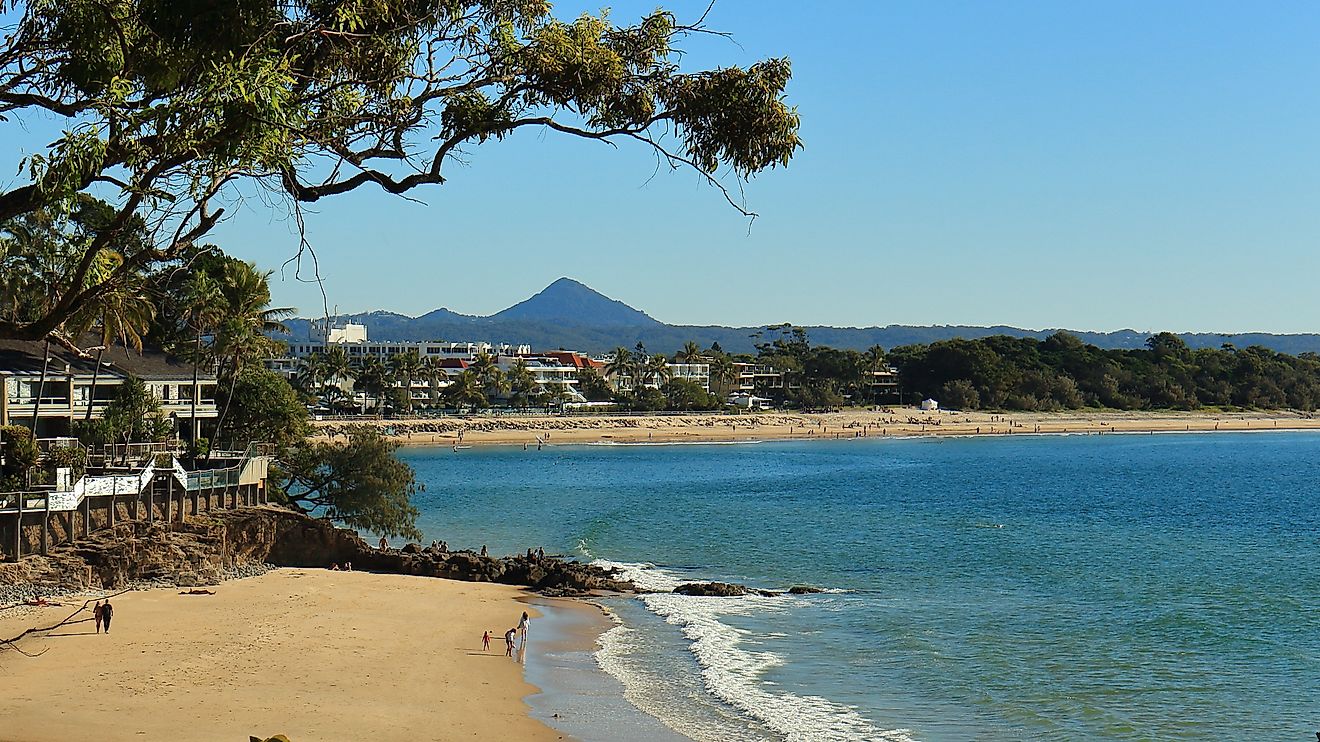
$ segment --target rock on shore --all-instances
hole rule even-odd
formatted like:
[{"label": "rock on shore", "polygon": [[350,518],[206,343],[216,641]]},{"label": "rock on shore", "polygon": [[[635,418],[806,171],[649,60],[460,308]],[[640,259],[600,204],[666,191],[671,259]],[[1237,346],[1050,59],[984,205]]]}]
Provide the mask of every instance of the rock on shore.
[{"label": "rock on shore", "polygon": [[45,595],[88,589],[118,589],[144,583],[184,586],[212,585],[228,578],[260,573],[268,566],[321,567],[351,563],[354,569],[526,586],[554,595],[581,595],[596,591],[635,591],[633,583],[617,580],[613,571],[596,566],[554,558],[512,557],[484,557],[468,551],[452,552],[410,545],[402,549],[373,549],[353,531],[339,528],[332,523],[279,507],[265,506],[210,513],[181,523],[130,522],[96,533],[79,544],[52,549],[49,555],[26,557],[22,562],[0,564],[0,595],[7,587],[16,597],[33,590]]}]

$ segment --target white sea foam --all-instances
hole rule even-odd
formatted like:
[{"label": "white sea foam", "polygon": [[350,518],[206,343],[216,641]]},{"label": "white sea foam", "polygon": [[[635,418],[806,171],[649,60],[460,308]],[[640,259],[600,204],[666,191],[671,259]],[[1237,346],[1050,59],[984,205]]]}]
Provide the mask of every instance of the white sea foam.
[{"label": "white sea foam", "polygon": [[[822,697],[775,691],[761,676],[784,662],[784,658],[775,652],[750,650],[757,637],[719,620],[726,615],[752,616],[787,610],[797,598],[790,596],[763,597],[753,596],[730,598],[686,596],[660,592],[641,596],[647,608],[681,630],[699,664],[705,688],[719,699],[793,742],[913,742],[909,729],[880,730],[851,708]],[[626,687],[639,681],[629,675],[618,658],[629,650],[629,627],[618,625],[602,636],[597,659],[602,669],[618,677]],[[648,564],[615,563],[597,559],[599,565],[621,568],[623,576],[644,589],[669,590],[685,581],[678,576]]]},{"label": "white sea foam", "polygon": [[686,582],[674,574],[649,563],[637,563],[617,562],[601,559],[596,559],[590,563],[601,568],[618,570],[619,579],[633,582],[639,588],[646,591],[669,592]]}]

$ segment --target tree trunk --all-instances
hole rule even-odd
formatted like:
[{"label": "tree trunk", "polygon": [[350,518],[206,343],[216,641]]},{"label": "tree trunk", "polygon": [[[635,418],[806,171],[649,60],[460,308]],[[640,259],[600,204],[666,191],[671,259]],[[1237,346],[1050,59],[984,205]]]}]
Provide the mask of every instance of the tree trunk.
[{"label": "tree trunk", "polygon": [[50,358],[50,340],[47,338],[44,345],[44,359],[32,415],[31,424],[34,440],[37,436],[38,417],[45,386]]},{"label": "tree trunk", "polygon": [[195,454],[199,433],[199,428],[197,416],[197,404],[200,390],[198,368],[199,370],[202,337],[200,329],[197,333],[193,363],[192,386],[192,397],[190,401],[191,413],[190,425],[191,429],[191,443],[194,452],[193,461],[195,466]]},{"label": "tree trunk", "polygon": [[102,365],[102,360],[105,349],[103,346],[98,352],[88,401],[87,410],[84,417],[84,421],[90,421],[92,417],[92,412],[96,397],[97,386]]}]

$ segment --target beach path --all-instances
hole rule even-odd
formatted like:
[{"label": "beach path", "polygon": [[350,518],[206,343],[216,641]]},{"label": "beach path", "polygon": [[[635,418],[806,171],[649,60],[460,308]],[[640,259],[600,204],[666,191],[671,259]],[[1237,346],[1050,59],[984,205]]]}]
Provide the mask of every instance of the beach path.
[{"label": "beach path", "polygon": [[[504,656],[502,632],[515,625],[525,607],[518,588],[420,577],[281,568],[259,577],[221,583],[212,595],[180,595],[178,588],[131,592],[117,597],[111,635],[96,635],[91,618],[19,643],[24,652],[45,652],[31,659],[12,651],[0,652],[0,741],[189,739],[230,741],[284,734],[293,742],[360,739],[474,740],[485,739],[554,740],[560,735],[530,718],[523,698],[536,689],[524,682],[520,665]],[[74,610],[66,606],[0,617],[0,637],[12,637],[28,627],[52,625]],[[488,628],[495,637],[490,653],[481,652],[481,633]]]}]

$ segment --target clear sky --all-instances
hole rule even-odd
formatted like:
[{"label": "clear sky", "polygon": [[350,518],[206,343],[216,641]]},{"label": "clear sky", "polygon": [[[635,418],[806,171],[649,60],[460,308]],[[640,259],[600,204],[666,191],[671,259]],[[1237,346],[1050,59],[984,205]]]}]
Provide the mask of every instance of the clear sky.
[{"label": "clear sky", "polygon": [[[421,313],[440,306],[467,313],[491,313],[522,299],[560,276],[570,276],[673,324],[1008,324],[1033,328],[1320,332],[1320,2],[936,2],[719,0],[708,22],[738,40],[698,39],[685,44],[691,69],[789,55],[795,70],[789,98],[800,110],[805,147],[788,168],[763,173],[745,189],[750,207],[762,214],[751,226],[691,173],[655,173],[655,157],[640,146],[609,147],[534,131],[472,149],[466,165],[449,164],[447,184],[417,193],[425,206],[369,191],[321,202],[309,222],[331,308]],[[231,252],[273,269],[297,247],[292,226],[263,207],[249,205],[218,230],[216,241]],[[276,298],[311,315],[321,311],[318,290],[276,275]],[[612,3],[615,21],[633,20],[661,1]],[[705,4],[670,0],[664,4],[691,19]],[[569,17],[600,4],[559,2],[556,12]]]}]

